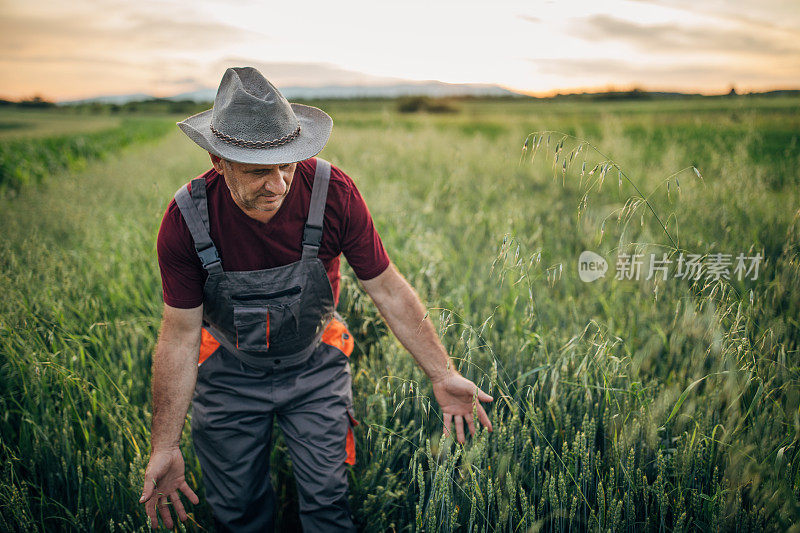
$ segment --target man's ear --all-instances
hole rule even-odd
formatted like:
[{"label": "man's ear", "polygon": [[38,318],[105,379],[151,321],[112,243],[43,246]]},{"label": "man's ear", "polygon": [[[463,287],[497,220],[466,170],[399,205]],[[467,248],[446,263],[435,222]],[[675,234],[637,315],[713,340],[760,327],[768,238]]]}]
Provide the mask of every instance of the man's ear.
[{"label": "man's ear", "polygon": [[212,164],[214,168],[219,174],[223,174],[223,160],[219,157],[209,152],[209,155],[211,159]]}]

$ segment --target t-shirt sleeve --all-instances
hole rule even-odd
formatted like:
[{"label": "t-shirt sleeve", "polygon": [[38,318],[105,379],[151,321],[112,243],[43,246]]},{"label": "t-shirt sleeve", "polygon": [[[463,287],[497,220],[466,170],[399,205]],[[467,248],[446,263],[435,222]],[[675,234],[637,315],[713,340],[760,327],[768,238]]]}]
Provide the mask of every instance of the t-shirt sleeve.
[{"label": "t-shirt sleeve", "polygon": [[187,309],[196,307],[202,304],[203,298],[204,272],[199,259],[195,253],[191,236],[183,220],[179,210],[173,200],[168,207],[162,220],[157,239],[157,253],[162,282],[163,301],[171,307]]},{"label": "t-shirt sleeve", "polygon": [[356,187],[351,183],[342,247],[344,255],[357,277],[361,280],[367,280],[378,276],[389,266],[390,260],[377,231],[374,226],[372,218],[365,201]]}]

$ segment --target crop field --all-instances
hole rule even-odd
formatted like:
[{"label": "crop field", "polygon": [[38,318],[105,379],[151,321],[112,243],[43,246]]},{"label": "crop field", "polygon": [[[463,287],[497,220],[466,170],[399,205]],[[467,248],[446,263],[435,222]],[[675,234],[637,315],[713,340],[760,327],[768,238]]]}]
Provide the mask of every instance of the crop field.
[{"label": "crop field", "polygon": [[120,124],[121,118],[108,115],[92,115],[63,112],[54,112],[48,109],[36,110],[0,109],[0,140],[5,141],[12,138],[38,138],[51,137],[59,135],[73,135],[112,128]]},{"label": "crop field", "polygon": [[[442,437],[441,415],[425,376],[391,333],[347,265],[343,265],[340,309],[357,341],[352,358],[357,464],[350,470],[351,508],[363,531],[783,531],[800,525],[800,98],[736,98],[670,101],[584,102],[456,101],[450,113],[398,113],[394,102],[317,102],[335,118],[332,138],[321,155],[352,176],[367,202],[389,256],[419,293],[460,371],[495,398],[488,410],[495,431],[480,430],[463,445]],[[176,117],[148,118],[135,137],[106,142],[97,152],[82,154],[82,165],[57,164],[33,178],[17,180],[0,201],[0,531],[147,531],[147,519],[138,501],[149,450],[151,361],[163,307],[155,241],[163,212],[178,187],[211,167],[209,157],[175,128]],[[299,531],[295,489],[285,445],[276,433],[271,460],[283,531]],[[214,531],[186,421],[182,443],[188,482],[201,498],[184,527],[192,531]],[[25,138],[22,131],[0,141],[6,175],[36,156],[48,137]],[[579,256],[591,250],[608,262],[605,275],[591,282],[580,279]],[[58,139],[122,130],[133,117],[92,130],[53,132]],[[703,259],[699,276],[679,275],[687,256]],[[645,257],[640,276],[625,275],[625,258]],[[669,266],[648,278],[651,254]],[[759,271],[735,269],[739,256],[752,259]],[[15,158],[14,143],[26,143],[30,155]]]},{"label": "crop field", "polygon": [[87,161],[100,158],[131,143],[155,137],[166,132],[169,126],[164,120],[151,117],[137,117],[118,120],[107,116],[82,115],[66,112],[0,110],[0,188],[6,191],[15,191],[26,184],[38,182],[56,172],[64,170],[79,170]]}]

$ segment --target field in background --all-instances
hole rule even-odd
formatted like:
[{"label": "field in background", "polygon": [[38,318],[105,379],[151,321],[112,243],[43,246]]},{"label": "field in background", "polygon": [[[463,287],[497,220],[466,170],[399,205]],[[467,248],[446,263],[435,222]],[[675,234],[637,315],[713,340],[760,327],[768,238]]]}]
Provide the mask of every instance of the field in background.
[{"label": "field in background", "polygon": [[115,116],[105,115],[91,115],[49,110],[24,110],[4,108],[0,108],[0,143],[13,138],[35,138],[50,137],[60,135],[72,135],[112,128],[119,125],[121,119]]},{"label": "field in background", "polygon": [[13,195],[25,185],[37,183],[61,171],[81,169],[88,161],[101,158],[130,144],[155,138],[165,133],[169,127],[162,117],[140,116],[117,119],[105,116],[78,114],[71,110],[48,111],[42,110],[23,111],[0,108],[0,193]]},{"label": "field in background", "polygon": [[[426,379],[390,333],[349,269],[344,267],[340,308],[356,338],[353,367],[358,459],[351,476],[352,509],[367,531],[690,530],[782,530],[800,523],[798,448],[800,441],[800,323],[800,99],[735,98],[695,101],[591,103],[459,102],[452,113],[397,113],[393,102],[320,102],[334,118],[334,133],[322,155],[352,175],[365,198],[391,258],[425,300],[459,369],[495,397],[490,413],[495,432],[482,431],[463,446],[441,439],[441,422]],[[176,188],[209,167],[209,157],[174,129],[174,116],[160,122],[173,131],[155,142],[138,142],[82,169],[62,170],[0,202],[0,221],[6,237],[0,241],[0,429],[0,528],[16,530],[88,529],[143,530],[146,522],[138,498],[149,444],[150,366],[162,308],[154,239],[164,210]],[[616,256],[635,241],[642,253],[670,253],[672,242],[645,203],[635,203],[639,193],[604,156],[609,156],[642,192],[683,253],[761,253],[766,257],[757,280],[688,283],[672,276],[660,282],[613,279]],[[292,524],[297,500],[282,439],[278,436],[271,460],[285,521]],[[212,530],[187,425],[182,446],[189,481],[201,497],[192,519]],[[583,249],[603,254],[611,269],[606,277],[588,285],[577,277],[577,260]]]}]

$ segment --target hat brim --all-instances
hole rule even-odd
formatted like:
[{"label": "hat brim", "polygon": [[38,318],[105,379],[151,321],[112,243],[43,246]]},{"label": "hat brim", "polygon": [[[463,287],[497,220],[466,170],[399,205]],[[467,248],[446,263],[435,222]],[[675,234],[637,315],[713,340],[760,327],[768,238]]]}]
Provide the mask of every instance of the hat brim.
[{"label": "hat brim", "polygon": [[230,161],[253,164],[281,164],[299,162],[315,156],[322,151],[330,136],[333,124],[332,118],[322,110],[315,107],[294,103],[290,103],[292,109],[300,124],[301,130],[297,137],[282,146],[263,148],[245,148],[227,142],[217,137],[211,130],[212,109],[201,112],[177,123],[181,130],[200,147],[217,156]]}]

